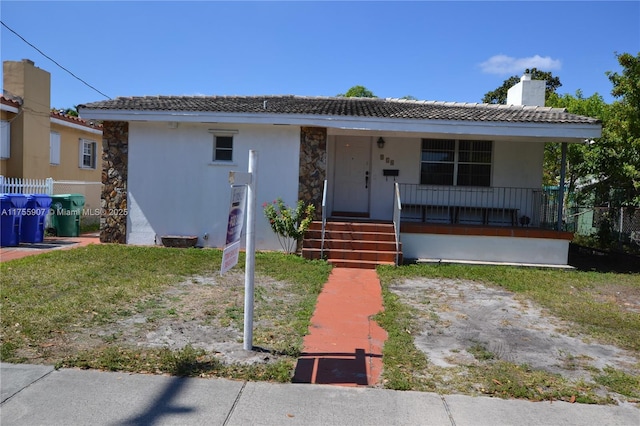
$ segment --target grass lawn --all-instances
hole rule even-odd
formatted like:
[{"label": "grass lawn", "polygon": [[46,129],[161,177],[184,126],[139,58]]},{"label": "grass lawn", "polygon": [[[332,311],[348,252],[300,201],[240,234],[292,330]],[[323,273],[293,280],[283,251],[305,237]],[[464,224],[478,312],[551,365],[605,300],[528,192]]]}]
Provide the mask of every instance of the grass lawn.
[{"label": "grass lawn", "polygon": [[[222,251],[210,249],[175,249],[118,245],[93,245],[87,247],[46,253],[0,264],[1,357],[4,362],[48,363],[60,366],[197,376],[210,376],[257,380],[290,381],[319,293],[331,270],[326,263],[278,253],[256,253],[256,272],[254,345],[264,351],[267,362],[247,363],[222,362],[217,354],[188,344],[177,348],[131,345],[121,330],[108,334],[96,332],[124,323],[138,321],[143,334],[167,320],[179,326],[197,320],[197,325],[226,330],[242,335],[244,283],[239,281],[244,265],[243,255],[233,272],[219,276]],[[402,301],[389,287],[406,279],[440,278],[471,281],[506,290],[541,306],[552,315],[572,323],[577,333],[640,354],[640,275],[510,267],[453,265],[408,265],[400,267],[379,267],[385,310],[375,318],[390,334],[383,353],[385,388],[474,394],[474,389],[496,396],[532,399],[561,399],[592,403],[612,402],[594,391],[598,386],[628,397],[630,401],[640,400],[640,376],[609,367],[598,371],[593,383],[571,382],[556,376],[499,360],[481,342],[468,349],[478,363],[451,371],[436,366],[415,346],[414,337],[422,331],[417,319],[435,312],[420,312]],[[197,300],[204,285],[211,291],[204,300]],[[85,345],[76,337],[83,333],[91,337]]]},{"label": "grass lawn", "polygon": [[[161,309],[173,299],[184,297],[179,294],[166,294],[167,290],[192,277],[212,277],[216,286],[225,289],[215,294],[218,300],[210,300],[205,321],[243,331],[243,282],[227,282],[233,274],[219,276],[221,250],[175,249],[118,245],[92,245],[87,247],[46,253],[0,264],[1,312],[1,357],[6,362],[35,362],[117,370],[160,372],[184,375],[215,375],[244,378],[261,378],[285,381],[289,379],[320,290],[330,271],[330,266],[323,262],[310,262],[295,256],[272,253],[256,253],[256,282],[267,280],[267,286],[256,285],[254,345],[281,355],[276,362],[258,365],[225,366],[211,355],[188,345],[179,351],[165,348],[142,348],[121,344],[118,333],[103,337],[98,347],[88,347],[73,353],[65,353],[63,347],[79,330],[103,327],[152,309],[154,314],[146,316],[146,323],[170,318],[187,321],[186,315],[193,315],[186,306],[183,314],[175,307]],[[282,300],[268,295],[277,291],[291,306],[282,306]],[[260,326],[260,316],[269,316],[268,330]],[[243,255],[235,269],[244,269]]]}]

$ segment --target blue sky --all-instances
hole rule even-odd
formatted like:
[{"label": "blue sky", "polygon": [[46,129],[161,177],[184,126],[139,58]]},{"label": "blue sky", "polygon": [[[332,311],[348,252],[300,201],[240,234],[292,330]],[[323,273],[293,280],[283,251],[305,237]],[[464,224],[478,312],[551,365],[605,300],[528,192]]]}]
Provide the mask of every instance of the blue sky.
[{"label": "blue sky", "polygon": [[[3,23],[72,73],[109,97],[155,95],[276,95],[333,96],[355,85],[364,85],[379,97],[413,96],[422,100],[480,102],[485,93],[502,85],[504,80],[531,67],[553,72],[564,84],[557,92],[574,94],[580,88],[587,97],[597,92],[612,103],[606,71],[621,71],[614,53],[640,53],[640,1],[568,1],[437,2],[433,1],[324,2],[112,1],[1,1],[0,14]],[[51,107],[64,108],[106,98],[67,73],[2,25],[0,35],[2,61],[29,58],[52,75]]]}]

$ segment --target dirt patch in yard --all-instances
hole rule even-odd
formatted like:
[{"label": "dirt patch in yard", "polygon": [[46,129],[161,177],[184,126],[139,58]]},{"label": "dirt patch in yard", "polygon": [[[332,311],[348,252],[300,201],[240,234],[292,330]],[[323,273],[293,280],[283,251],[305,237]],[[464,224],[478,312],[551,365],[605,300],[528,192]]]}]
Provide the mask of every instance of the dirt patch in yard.
[{"label": "dirt patch in yard", "polygon": [[188,345],[212,353],[222,362],[247,364],[272,362],[285,355],[278,354],[278,348],[290,346],[296,337],[288,325],[287,306],[296,305],[301,296],[287,290],[288,284],[265,277],[255,277],[254,328],[254,351],[243,350],[244,300],[244,275],[240,272],[228,272],[222,280],[215,273],[211,276],[195,276],[170,287],[165,292],[120,308],[119,316],[89,327],[79,325],[76,331],[55,333],[37,352],[42,353],[44,348],[45,359],[34,359],[36,354],[19,353],[33,361],[55,362],[78,353],[102,348],[111,345],[140,349],[157,348],[181,349]]},{"label": "dirt patch in yard", "polygon": [[[637,377],[640,373],[640,359],[637,353],[612,346],[594,342],[575,332],[570,323],[555,318],[533,303],[504,289],[486,286],[481,283],[463,280],[419,278],[408,279],[390,286],[390,290],[401,298],[402,302],[416,309],[419,333],[414,339],[417,348],[426,354],[432,365],[452,371],[457,368],[500,360],[555,374],[576,382],[580,380],[591,382],[605,367],[609,366]],[[637,296],[633,297],[624,296],[613,286],[598,297],[620,301],[626,309],[637,312],[640,307],[640,301]]]}]

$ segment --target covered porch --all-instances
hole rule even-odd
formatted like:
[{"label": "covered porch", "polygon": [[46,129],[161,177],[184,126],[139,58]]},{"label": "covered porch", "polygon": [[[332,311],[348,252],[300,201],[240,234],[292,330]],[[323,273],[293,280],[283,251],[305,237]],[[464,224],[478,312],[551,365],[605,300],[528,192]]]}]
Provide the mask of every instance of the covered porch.
[{"label": "covered porch", "polygon": [[425,262],[455,262],[566,266],[568,262],[568,246],[573,237],[573,233],[554,230],[557,225],[557,204],[558,194],[546,192],[541,189],[497,187],[478,188],[474,187],[442,187],[411,184],[396,184],[396,197],[394,208],[394,222],[399,230],[398,237],[402,245],[404,259]]}]

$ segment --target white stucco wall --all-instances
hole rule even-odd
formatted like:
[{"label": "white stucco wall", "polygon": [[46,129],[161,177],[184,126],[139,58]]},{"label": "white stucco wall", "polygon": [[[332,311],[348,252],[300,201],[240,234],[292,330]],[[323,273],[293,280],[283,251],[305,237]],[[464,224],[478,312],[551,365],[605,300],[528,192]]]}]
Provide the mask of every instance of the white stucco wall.
[{"label": "white stucco wall", "polygon": [[404,259],[432,259],[516,263],[559,265],[567,265],[569,241],[560,239],[478,236],[423,234],[415,234],[403,233],[401,237]]},{"label": "white stucco wall", "polygon": [[[256,248],[263,250],[281,250],[279,243],[262,212],[262,203],[281,197],[289,206],[297,202],[298,187],[300,128],[296,126],[282,126],[266,125],[181,123],[174,129],[166,123],[131,122],[129,129],[128,204],[127,243],[146,245],[159,243],[161,235],[194,235],[199,237],[198,245],[210,247],[224,247],[230,195],[228,176],[230,171],[247,172],[249,150],[258,150],[258,167],[256,229]],[[214,138],[209,129],[237,130],[234,136],[233,163],[213,163]]]},{"label": "white stucco wall", "polygon": [[495,141],[494,146],[492,180],[492,185],[496,187],[537,188],[542,188],[542,182],[544,155],[544,143],[533,143],[502,141]]}]

